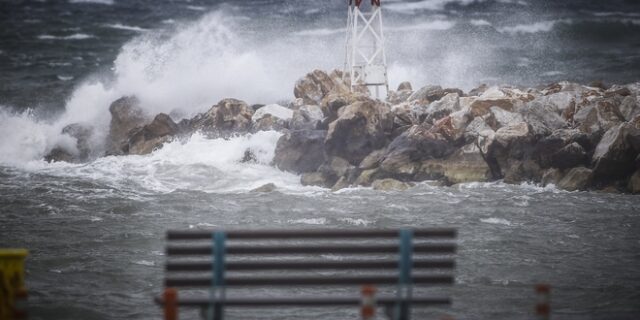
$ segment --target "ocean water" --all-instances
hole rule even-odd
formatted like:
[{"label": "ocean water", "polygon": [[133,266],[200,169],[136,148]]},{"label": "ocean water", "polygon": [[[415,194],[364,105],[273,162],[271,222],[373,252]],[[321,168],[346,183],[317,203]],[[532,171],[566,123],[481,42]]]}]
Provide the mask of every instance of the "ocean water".
[{"label": "ocean water", "polygon": [[[151,297],[161,291],[164,230],[171,228],[275,228],[449,226],[460,228],[460,251],[452,308],[416,310],[416,318],[438,318],[447,313],[458,319],[531,319],[535,300],[533,285],[540,282],[551,283],[554,319],[637,319],[640,315],[640,197],[588,192],[567,192],[530,185],[506,185],[499,182],[442,187],[421,184],[405,192],[378,192],[363,187],[334,192],[300,185],[298,177],[270,166],[279,132],[268,132],[211,141],[197,134],[186,141],[176,141],[147,156],[97,157],[86,164],[46,163],[41,158],[56,145],[71,146],[75,143],[59,131],[74,121],[95,126],[95,148],[99,150],[110,120],[108,104],[123,95],[136,94],[149,113],[168,112],[177,120],[205,110],[222,98],[233,97],[260,104],[292,100],[294,81],[314,68],[330,69],[342,67],[346,10],[344,1],[63,0],[17,1],[0,1],[0,247],[27,247],[31,252],[27,265],[32,319],[157,319],[160,314]],[[417,88],[428,83],[469,89],[482,83],[506,83],[535,86],[561,80],[621,83],[640,81],[640,4],[636,1],[431,0],[383,1],[392,87],[407,79]],[[230,311],[230,319],[298,319],[303,312],[311,319],[356,317],[356,310],[288,310]],[[279,191],[259,195],[249,191],[266,183],[275,183]],[[257,155],[257,163],[240,163],[247,148]]]}]

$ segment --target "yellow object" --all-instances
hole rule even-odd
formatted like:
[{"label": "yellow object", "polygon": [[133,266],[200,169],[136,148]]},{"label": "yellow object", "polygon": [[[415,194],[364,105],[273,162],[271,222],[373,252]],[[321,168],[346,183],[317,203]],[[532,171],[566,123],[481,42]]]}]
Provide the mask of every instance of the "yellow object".
[{"label": "yellow object", "polygon": [[0,320],[9,320],[14,319],[14,301],[19,292],[26,292],[25,282],[24,261],[29,252],[24,249],[0,249]]}]

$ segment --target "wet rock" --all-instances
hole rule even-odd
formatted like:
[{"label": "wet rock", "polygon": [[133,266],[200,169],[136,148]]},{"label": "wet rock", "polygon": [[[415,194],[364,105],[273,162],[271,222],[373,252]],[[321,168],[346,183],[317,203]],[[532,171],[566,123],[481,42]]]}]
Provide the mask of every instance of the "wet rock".
[{"label": "wet rock", "polygon": [[489,131],[494,132],[494,129],[488,125],[483,117],[476,117],[466,126],[463,134],[465,139],[465,141],[469,142],[474,141],[481,135],[481,132],[485,132]]},{"label": "wet rock", "polygon": [[497,107],[491,107],[486,115],[482,117],[487,124],[494,130],[498,130],[499,128],[506,127],[520,123],[524,122],[524,119],[522,115],[518,113],[507,111],[501,108]]},{"label": "wet rock", "polygon": [[55,162],[75,162],[76,158],[72,153],[61,147],[54,147],[44,158],[45,161],[50,163]]},{"label": "wet rock", "polygon": [[304,105],[298,109],[293,112],[292,118],[290,122],[290,128],[293,130],[313,130],[318,129],[324,117],[324,114],[319,106],[311,105]]},{"label": "wet rock", "polygon": [[318,168],[318,172],[322,173],[329,184],[334,184],[342,177],[348,176],[349,172],[356,168],[344,159],[339,157],[331,157]]},{"label": "wet rock", "polygon": [[340,179],[332,186],[331,191],[333,192],[338,191],[345,188],[348,188],[350,185],[347,178],[345,177],[340,177]]},{"label": "wet rock", "polygon": [[543,105],[543,106],[552,110],[555,114],[559,115],[563,115],[566,111],[574,108],[576,103],[576,95],[571,92],[557,92],[549,95],[538,97],[530,103]]},{"label": "wet rock", "polygon": [[586,133],[591,133],[600,135],[602,134],[614,126],[624,121],[624,117],[620,112],[615,102],[610,99],[598,99],[580,108],[573,117],[573,120],[579,125],[579,129]]},{"label": "wet rock", "polygon": [[443,160],[443,174],[449,184],[454,184],[470,182],[484,182],[493,180],[491,170],[481,152],[474,142],[462,147],[445,160]]},{"label": "wet rock", "polygon": [[383,179],[379,180],[375,180],[372,184],[372,188],[375,190],[384,191],[403,191],[408,189],[412,186],[408,183],[403,182],[393,179]]},{"label": "wet rock", "polygon": [[558,182],[557,187],[569,191],[586,190],[590,186],[592,179],[592,170],[584,167],[578,167],[572,169]]},{"label": "wet rock", "polygon": [[239,133],[245,133],[249,131],[252,123],[253,109],[243,101],[235,99],[224,99],[205,113],[198,115],[189,121],[187,126],[189,132],[199,131],[211,137],[226,136]]},{"label": "wet rock", "polygon": [[636,117],[636,116],[640,115],[640,107],[638,107],[638,103],[637,98],[636,98],[632,96],[626,96],[622,101],[619,107],[619,109],[624,118],[625,121],[629,121]]},{"label": "wet rock", "polygon": [[177,134],[179,129],[177,124],[167,115],[163,113],[159,113],[151,123],[133,131],[127,142],[127,152],[130,154],[142,155],[151,153],[154,150],[161,147],[165,142],[170,141],[175,134]]},{"label": "wet rock", "polygon": [[315,70],[297,81],[295,85],[294,92],[295,97],[303,99],[305,104],[320,105],[325,96],[333,91],[338,92],[348,92],[349,88],[347,84],[342,81],[337,73],[330,75],[323,71],[319,70]]},{"label": "wet rock", "polygon": [[640,192],[640,170],[637,170],[630,178],[628,182],[627,187],[628,191],[634,194],[639,194]]},{"label": "wet rock", "polygon": [[547,186],[551,184],[556,185],[561,181],[564,176],[562,170],[555,168],[549,168],[543,172],[542,180],[541,182],[543,186]]},{"label": "wet rock", "polygon": [[266,184],[261,186],[257,188],[251,190],[251,192],[258,193],[269,193],[275,191],[277,188],[275,184],[273,183],[268,183]]},{"label": "wet rock", "polygon": [[294,111],[285,107],[275,104],[270,104],[256,110],[252,117],[252,131],[256,132],[259,131],[264,131],[273,130],[280,131],[289,127],[289,121],[292,119]]},{"label": "wet rock", "polygon": [[484,115],[489,112],[491,107],[498,107],[508,111],[512,111],[516,102],[513,98],[509,97],[505,92],[496,87],[493,87],[486,90],[482,95],[475,99],[471,105],[471,112],[473,115],[475,117]]},{"label": "wet rock", "polygon": [[384,147],[388,141],[388,135],[393,127],[393,119],[389,107],[381,103],[369,100],[370,101],[357,102],[345,107],[341,109],[338,119],[330,124],[325,143],[326,150],[328,155],[342,157],[354,165],[358,164],[370,153],[374,150]]},{"label": "wet rock", "polygon": [[587,165],[589,161],[589,157],[587,153],[584,149],[580,144],[576,142],[572,142],[551,155],[551,166],[556,168],[563,169],[573,168],[574,167]]},{"label": "wet rock", "polygon": [[378,149],[380,150],[375,150],[365,157],[358,166],[360,169],[365,170],[374,168],[379,166],[379,164],[383,161],[386,150],[384,149]]},{"label": "wet rock", "polygon": [[592,162],[594,173],[594,178],[599,182],[604,182],[627,177],[635,170],[635,160],[640,150],[640,128],[631,123],[623,123],[610,128],[603,136],[601,140],[596,147],[592,158]]},{"label": "wet rock", "polygon": [[327,181],[326,177],[321,173],[319,172],[306,172],[308,173],[303,173],[301,176],[301,184],[304,186],[316,186],[320,187],[329,188],[333,186],[332,182]]},{"label": "wet rock", "polygon": [[418,101],[423,104],[427,104],[433,101],[437,101],[447,94],[441,86],[425,86],[412,94],[406,101]]},{"label": "wet rock", "polygon": [[543,138],[537,142],[534,153],[536,161],[544,168],[547,168],[559,164],[555,163],[558,159],[556,155],[561,149],[570,144],[575,143],[582,147],[586,154],[589,155],[595,146],[592,144],[588,135],[578,129],[558,129],[548,136]]},{"label": "wet rock", "polygon": [[249,149],[245,150],[243,157],[240,161],[242,163],[255,163],[257,162],[257,158],[253,151]]},{"label": "wet rock", "polygon": [[514,161],[511,165],[506,171],[504,178],[505,183],[515,184],[525,182],[540,182],[543,176],[543,172],[539,165],[535,162],[531,160],[525,160],[523,161]]},{"label": "wet rock", "polygon": [[106,145],[106,155],[121,155],[127,153],[128,144],[127,141],[132,130],[143,126],[151,120],[149,116],[140,108],[138,98],[132,97],[123,97],[115,101],[110,105],[109,110],[111,114],[111,120]]},{"label": "wet rock", "polygon": [[327,132],[323,130],[298,130],[296,131],[291,131],[283,135],[278,141],[275,152],[274,163],[279,169],[299,174],[307,172],[315,172],[325,160],[324,142]]},{"label": "wet rock", "polygon": [[371,169],[363,170],[353,184],[368,187],[377,179],[382,179],[388,177],[388,174],[381,169],[379,168],[373,168],[375,169]]},{"label": "wet rock", "polygon": [[461,97],[456,93],[449,93],[440,99],[429,104],[425,112],[428,114],[426,121],[433,122],[451,114],[452,113],[461,110],[459,98]]},{"label": "wet rock", "polygon": [[88,160],[91,154],[92,150],[94,129],[92,125],[80,123],[74,123],[64,127],[61,132],[75,139],[76,139],[76,147],[78,151],[77,157],[73,162],[83,162]]},{"label": "wet rock", "polygon": [[532,134],[538,137],[546,136],[550,134],[555,130],[567,127],[567,123],[555,110],[552,106],[533,101],[529,103],[516,107],[516,112],[522,115],[524,122],[528,123],[531,128]]}]

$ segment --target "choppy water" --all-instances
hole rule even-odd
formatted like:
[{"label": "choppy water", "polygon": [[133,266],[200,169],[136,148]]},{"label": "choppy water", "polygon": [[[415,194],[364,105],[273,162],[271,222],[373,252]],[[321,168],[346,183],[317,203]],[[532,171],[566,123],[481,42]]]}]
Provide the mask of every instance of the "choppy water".
[{"label": "choppy water", "polygon": [[[207,140],[197,135],[187,142],[175,142],[150,155],[98,158],[86,164],[46,164],[40,159],[54,146],[74,143],[58,133],[63,126],[73,122],[88,122],[96,128],[96,147],[105,133],[109,121],[108,104],[123,94],[137,94],[149,112],[169,112],[177,119],[202,111],[226,96],[264,103],[291,99],[294,80],[311,69],[341,67],[345,11],[343,1],[179,1],[125,0],[9,1],[0,4],[0,246],[29,247],[28,273],[33,319],[158,319],[159,312],[150,299],[161,290],[164,230],[171,228],[210,227],[237,228],[454,226],[460,228],[461,243],[453,309],[417,310],[422,317],[451,314],[460,319],[530,319],[535,299],[532,285],[541,281],[552,284],[554,319],[635,319],[640,317],[640,197],[586,192],[570,193],[527,185],[471,184],[453,187],[432,187],[424,183],[406,192],[388,193],[356,188],[336,193],[300,185],[297,176],[279,171],[269,166],[279,134],[271,132],[225,140]],[[626,82],[637,81],[640,68],[640,5],[635,1],[430,0],[410,1],[384,1],[392,85],[410,79],[416,87],[430,83],[469,88],[483,82],[534,85],[559,80]],[[230,311],[235,318],[298,319],[302,310],[241,313]],[[354,311],[317,310],[308,314],[315,319],[340,318]],[[271,181],[278,186],[278,193],[258,194],[248,191]],[[239,163],[247,148],[257,155],[258,163]]]}]

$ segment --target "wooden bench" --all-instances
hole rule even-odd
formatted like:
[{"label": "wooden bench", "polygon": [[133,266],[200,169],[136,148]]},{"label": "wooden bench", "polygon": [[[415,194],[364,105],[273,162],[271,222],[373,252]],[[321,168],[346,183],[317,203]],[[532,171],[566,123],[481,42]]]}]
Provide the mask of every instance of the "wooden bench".
[{"label": "wooden bench", "polygon": [[[165,320],[175,320],[178,316],[178,307],[200,307],[206,318],[219,320],[223,319],[225,307],[344,306],[361,306],[363,318],[368,319],[375,306],[383,306],[392,319],[410,319],[410,306],[448,305],[452,301],[440,286],[453,284],[454,255],[456,251],[456,229],[346,230],[337,229],[323,230],[311,229],[307,230],[281,230],[205,231],[201,230],[169,231],[167,235],[165,292],[155,300],[163,307]],[[292,293],[291,288],[301,288],[309,294]],[[265,293],[257,296],[255,288],[270,289]],[[279,295],[277,288],[283,289]]]}]

